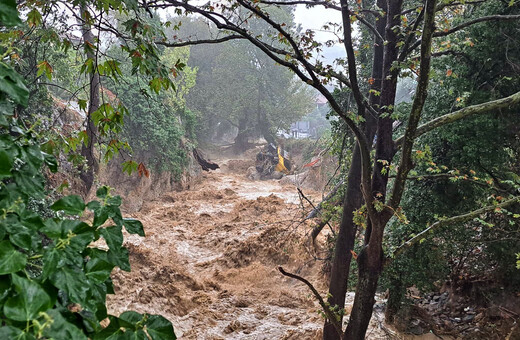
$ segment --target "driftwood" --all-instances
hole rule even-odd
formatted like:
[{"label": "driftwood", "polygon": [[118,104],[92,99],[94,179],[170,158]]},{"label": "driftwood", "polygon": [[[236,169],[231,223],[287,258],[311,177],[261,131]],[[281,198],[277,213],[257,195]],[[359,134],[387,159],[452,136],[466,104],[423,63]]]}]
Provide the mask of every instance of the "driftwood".
[{"label": "driftwood", "polygon": [[199,163],[204,171],[206,171],[215,170],[219,168],[219,165],[213,162],[209,161],[206,160],[201,154],[201,152],[194,148],[193,150],[193,154],[198,163]]}]

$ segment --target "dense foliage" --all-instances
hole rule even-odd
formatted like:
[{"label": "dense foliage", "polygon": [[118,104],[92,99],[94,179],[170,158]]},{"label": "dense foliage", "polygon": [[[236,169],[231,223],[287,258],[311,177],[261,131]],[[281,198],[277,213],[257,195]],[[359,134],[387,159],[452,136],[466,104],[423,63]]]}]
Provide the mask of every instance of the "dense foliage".
[{"label": "dense foliage", "polygon": [[[202,118],[200,123],[201,141],[222,143],[233,139],[237,150],[241,151],[247,148],[248,139],[261,137],[274,144],[277,132],[288,128],[290,124],[312,111],[312,95],[306,85],[296,81],[292,72],[279,66],[257,48],[244,41],[231,41],[218,45],[202,45],[192,46],[188,64],[198,68],[197,84],[187,96],[188,105]],[[208,29],[206,22],[193,18],[184,22],[176,34],[181,38],[195,36],[199,37],[211,36],[214,32]],[[272,10],[272,17],[285,22],[290,26],[294,26],[292,9],[278,8]],[[248,22],[248,28],[260,35],[272,35],[268,25],[252,17]]]},{"label": "dense foliage", "polygon": [[[123,245],[123,227],[130,233],[144,236],[143,226],[138,220],[123,218],[119,209],[121,198],[110,194],[110,189],[104,186],[97,191],[97,199],[86,204],[80,196],[72,195],[63,197],[51,205],[34,203],[40,201],[45,202],[48,196],[43,171],[57,171],[57,162],[54,156],[42,151],[39,136],[33,127],[25,127],[28,121],[13,114],[15,105],[28,106],[29,92],[21,75],[6,63],[0,61],[0,208],[2,212],[0,219],[0,338],[5,339],[131,339],[176,339],[171,323],[161,316],[144,314],[130,311],[122,313],[119,317],[108,315],[106,305],[106,295],[114,293],[110,274],[115,267],[129,271],[128,251]],[[3,26],[21,25],[16,10],[16,3],[12,1],[2,5],[0,19]],[[102,237],[107,247],[98,242]]]},{"label": "dense foliage", "polygon": [[[417,166],[415,170],[426,175],[409,183],[409,188],[403,199],[403,207],[410,223],[406,225],[395,219],[389,231],[389,247],[398,246],[402,239],[421,231],[428,222],[438,217],[460,214],[496,197],[502,197],[514,191],[514,187],[518,185],[518,127],[520,122],[517,108],[493,112],[449,125],[439,129],[436,134],[423,137],[417,143],[418,152],[425,152],[429,160]],[[517,218],[518,208],[514,206],[505,214],[489,214],[465,223],[455,224],[440,230],[431,238],[414,247],[394,262],[387,272],[394,308],[398,308],[407,288],[413,286],[426,290],[438,289],[441,282],[447,282],[455,289],[466,281],[485,280],[497,283],[493,286],[488,285],[486,294],[494,294],[505,288],[510,291],[517,289],[520,283],[520,273],[515,267],[514,255],[520,244],[518,234],[519,222]],[[518,31],[520,27],[517,22],[491,22],[472,27],[465,34],[445,39],[433,66],[436,73],[430,88],[430,99],[425,108],[424,120],[438,117],[439,113],[450,110],[453,103],[461,107],[511,95],[520,85],[520,71],[517,66],[520,62],[520,41],[506,32]],[[493,11],[506,15],[518,13],[518,6],[501,7],[495,2],[489,2],[467,17],[472,19]],[[454,171],[465,176],[457,178],[441,175]],[[453,45],[454,53],[443,54],[447,44]],[[497,183],[498,187],[492,187],[477,179],[483,179]],[[396,110],[403,113],[409,107],[406,103]],[[475,296],[484,292],[473,292]]]}]

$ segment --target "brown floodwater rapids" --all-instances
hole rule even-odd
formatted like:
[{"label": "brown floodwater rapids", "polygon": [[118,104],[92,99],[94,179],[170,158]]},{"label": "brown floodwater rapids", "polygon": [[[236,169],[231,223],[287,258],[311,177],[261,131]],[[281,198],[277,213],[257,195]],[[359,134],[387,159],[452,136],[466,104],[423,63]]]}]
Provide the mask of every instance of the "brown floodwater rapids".
[{"label": "brown floodwater rapids", "polygon": [[[207,173],[187,191],[167,193],[155,201],[147,202],[140,211],[129,216],[142,220],[147,237],[125,234],[125,244],[129,250],[132,272],[125,272],[117,269],[113,273],[116,294],[108,297],[109,312],[116,315],[128,310],[163,315],[173,323],[178,339],[320,339],[323,322],[317,301],[312,297],[308,288],[298,281],[283,276],[277,269],[279,265],[308,279],[325,297],[327,289],[325,279],[321,272],[322,262],[313,260],[307,249],[310,224],[300,223],[303,213],[297,189],[292,186],[283,186],[276,180],[258,181],[248,180],[243,172],[236,173],[224,165],[222,170]],[[382,326],[382,312],[375,312],[367,334],[367,339],[386,339],[389,331]],[[318,203],[321,194],[305,190],[306,195]],[[354,293],[349,293],[346,310],[351,305]]]}]

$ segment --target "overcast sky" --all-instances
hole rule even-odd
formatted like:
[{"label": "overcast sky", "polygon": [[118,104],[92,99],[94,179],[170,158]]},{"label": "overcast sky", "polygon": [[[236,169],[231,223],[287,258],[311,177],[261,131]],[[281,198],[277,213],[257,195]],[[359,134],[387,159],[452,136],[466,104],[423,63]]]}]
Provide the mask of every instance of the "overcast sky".
[{"label": "overcast sky", "polygon": [[[328,40],[337,40],[337,37],[333,34],[322,30],[322,26],[330,22],[341,23],[341,14],[339,11],[331,9],[325,9],[322,5],[307,9],[305,5],[297,5],[295,12],[295,22],[303,27],[304,30],[311,29],[315,31],[317,35],[315,37],[317,41],[324,42]],[[345,56],[345,51],[341,45],[336,45],[327,49],[324,45],[323,56],[327,63],[331,64],[334,60],[336,58]]]}]

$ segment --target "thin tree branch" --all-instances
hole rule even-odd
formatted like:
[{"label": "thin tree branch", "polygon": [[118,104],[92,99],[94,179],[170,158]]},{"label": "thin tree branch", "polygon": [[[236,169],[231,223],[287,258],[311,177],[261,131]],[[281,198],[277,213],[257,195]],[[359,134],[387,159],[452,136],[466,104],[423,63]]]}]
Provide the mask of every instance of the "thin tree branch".
[{"label": "thin tree branch", "polygon": [[260,0],[259,3],[274,5],[280,6],[281,5],[296,5],[301,4],[311,6],[321,6],[339,11],[341,11],[341,7],[336,5],[333,3],[329,1],[322,1],[317,0],[315,1],[309,0],[305,0],[283,1],[278,1]]},{"label": "thin tree branch", "polygon": [[[499,192],[506,193],[512,193],[507,190],[494,185],[489,184],[481,181],[470,178],[464,175],[455,175],[447,173],[441,173],[439,174],[431,174],[412,176],[408,176],[406,180],[414,180],[421,181],[427,179],[435,180],[440,179],[449,179],[453,178],[459,180],[459,179],[463,182],[469,182],[482,187],[487,188],[493,189]],[[395,176],[389,176],[389,178],[395,178]],[[492,183],[496,184],[497,180]]]},{"label": "thin tree branch", "polygon": [[480,216],[482,214],[494,211],[497,209],[501,209],[520,202],[520,197],[515,197],[496,205],[487,206],[465,214],[459,215],[445,219],[437,221],[421,232],[408,240],[401,245],[393,252],[392,259],[398,256],[411,247],[425,238],[428,233],[432,233],[441,227],[452,224],[464,222]]},{"label": "thin tree branch", "polygon": [[322,208],[322,205],[328,201],[333,197],[334,197],[337,192],[341,187],[344,183],[344,180],[340,180],[335,186],[325,197],[317,206],[313,207],[314,208],[305,218],[305,220],[311,219],[317,216],[320,212]]},{"label": "thin tree branch", "polygon": [[434,37],[440,37],[449,35],[460,30],[477,23],[489,21],[503,21],[518,20],[520,19],[520,15],[489,15],[491,16],[486,16],[474,19],[454,27],[446,31],[437,31],[434,33]]},{"label": "thin tree branch", "polygon": [[245,38],[243,36],[234,34],[235,35],[229,35],[221,38],[209,39],[191,40],[176,42],[175,43],[171,42],[157,41],[155,42],[156,44],[168,47],[180,47],[196,45],[207,44],[216,44],[232,40],[240,40],[238,39],[244,40]]},{"label": "thin tree branch", "polygon": [[341,338],[342,332],[342,328],[337,319],[335,315],[331,310],[329,305],[325,302],[319,293],[309,281],[302,277],[285,271],[280,265],[278,268],[280,272],[284,275],[297,280],[307,285],[314,295],[323,309],[325,314],[329,320],[333,325],[338,333]]},{"label": "thin tree branch", "polygon": [[[413,138],[416,138],[430,131],[439,127],[473,115],[485,113],[496,110],[511,108],[520,104],[520,91],[510,96],[500,99],[479,104],[466,107],[457,111],[450,113],[434,119],[418,127]],[[395,142],[397,148],[405,141],[405,136],[397,138]]]},{"label": "thin tree branch", "polygon": [[[436,37],[441,37],[446,36],[463,29],[477,23],[491,21],[503,21],[516,20],[520,20],[520,15],[490,15],[492,16],[487,16],[474,19],[454,27],[446,31],[436,31],[433,36]],[[420,44],[422,40],[418,40],[408,51],[412,51],[416,49]]]}]

